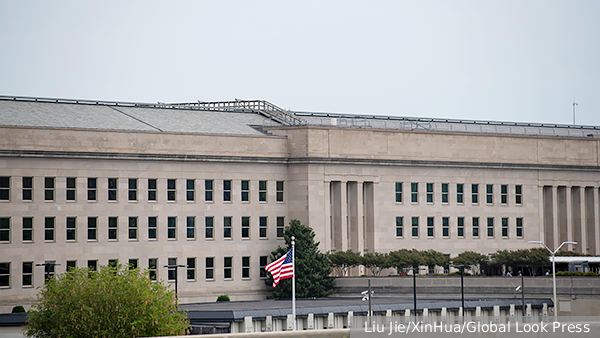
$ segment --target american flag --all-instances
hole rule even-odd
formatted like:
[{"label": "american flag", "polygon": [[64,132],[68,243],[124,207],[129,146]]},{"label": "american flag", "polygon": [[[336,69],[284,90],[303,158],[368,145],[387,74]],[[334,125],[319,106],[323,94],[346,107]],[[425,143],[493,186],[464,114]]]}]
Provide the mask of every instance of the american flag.
[{"label": "american flag", "polygon": [[270,272],[273,276],[273,287],[275,288],[281,279],[292,278],[293,276],[293,249],[290,249],[287,254],[281,257],[275,261],[265,266],[265,270]]}]

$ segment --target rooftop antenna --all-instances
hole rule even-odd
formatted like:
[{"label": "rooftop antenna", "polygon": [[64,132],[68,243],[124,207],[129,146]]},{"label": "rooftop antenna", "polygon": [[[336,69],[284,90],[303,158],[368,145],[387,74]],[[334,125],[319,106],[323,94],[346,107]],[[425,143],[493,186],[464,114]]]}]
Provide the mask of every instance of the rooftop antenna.
[{"label": "rooftop antenna", "polygon": [[576,103],[573,96],[573,104],[572,102],[573,108],[573,125],[577,124],[576,123],[575,120],[576,122],[575,113],[575,106],[579,105],[578,104],[577,101]]}]

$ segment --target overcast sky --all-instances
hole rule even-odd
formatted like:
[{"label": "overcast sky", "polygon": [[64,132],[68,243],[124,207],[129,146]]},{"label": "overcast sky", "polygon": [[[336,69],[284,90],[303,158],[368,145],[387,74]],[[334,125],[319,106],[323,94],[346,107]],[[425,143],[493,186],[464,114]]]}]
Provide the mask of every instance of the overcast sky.
[{"label": "overcast sky", "polygon": [[294,1],[0,1],[0,95],[147,102],[183,102],[243,99],[262,99],[291,110],[322,112],[572,124],[573,97],[578,102],[576,123],[586,125],[600,125],[600,1]]}]

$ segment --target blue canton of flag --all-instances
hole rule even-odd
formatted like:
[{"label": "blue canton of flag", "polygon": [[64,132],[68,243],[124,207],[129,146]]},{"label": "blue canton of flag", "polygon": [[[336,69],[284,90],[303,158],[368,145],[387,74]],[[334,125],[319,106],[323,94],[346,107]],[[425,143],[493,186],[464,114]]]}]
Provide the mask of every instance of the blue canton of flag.
[{"label": "blue canton of flag", "polygon": [[270,272],[273,276],[273,287],[275,288],[281,279],[292,278],[293,276],[293,249],[290,249],[287,254],[281,257],[275,261],[265,266],[265,270]]}]

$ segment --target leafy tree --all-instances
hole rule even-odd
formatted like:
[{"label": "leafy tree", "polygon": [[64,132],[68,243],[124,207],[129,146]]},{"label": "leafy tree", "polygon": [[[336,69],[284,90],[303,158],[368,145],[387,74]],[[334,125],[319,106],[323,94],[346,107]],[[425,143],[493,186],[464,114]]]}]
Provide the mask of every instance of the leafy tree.
[{"label": "leafy tree", "polygon": [[452,264],[457,265],[472,265],[477,273],[479,273],[479,269],[482,263],[488,263],[488,256],[472,251],[463,251],[456,257],[452,259]]},{"label": "leafy tree", "polygon": [[[319,242],[314,241],[315,234],[311,227],[302,224],[296,219],[292,219],[289,224],[284,230],[285,247],[279,247],[271,253],[271,262],[286,254],[291,248],[291,237],[295,236],[295,260],[296,294],[296,298],[321,297],[325,297],[333,293],[334,280],[330,275],[332,270],[329,255],[322,253],[318,250]],[[287,299],[291,298],[292,290],[292,283],[291,279],[281,280],[271,295],[272,298],[283,299]],[[267,285],[272,286],[273,279],[271,274],[265,282]]]},{"label": "leafy tree", "polygon": [[442,253],[431,249],[429,250],[420,252],[424,260],[424,264],[432,268],[435,266],[439,266],[448,269],[450,264],[450,258]]},{"label": "leafy tree", "polygon": [[360,264],[361,257],[359,253],[354,252],[350,250],[346,251],[342,251],[334,253],[329,255],[329,260],[330,258],[333,268],[337,275],[345,276],[345,272],[350,268],[354,267]]},{"label": "leafy tree", "polygon": [[389,254],[383,254],[375,252],[376,253],[367,253],[359,259],[360,264],[364,265],[371,273],[371,275],[375,276],[379,276],[383,269],[391,267],[391,263],[390,261]]},{"label": "leafy tree", "polygon": [[161,283],[152,282],[148,277],[148,272],[137,269],[130,270],[121,264],[116,266],[101,266],[97,273],[84,268],[73,269],[48,280],[38,294],[38,300],[32,307],[28,315],[28,322],[25,328],[25,334],[29,337],[132,337],[178,335],[184,334],[188,326],[186,313],[178,307],[174,293]]},{"label": "leafy tree", "polygon": [[417,267],[424,264],[425,260],[423,256],[418,250],[414,249],[410,250],[404,249],[399,250],[390,252],[389,257],[390,267],[394,267],[399,273],[403,271],[404,268]]}]

